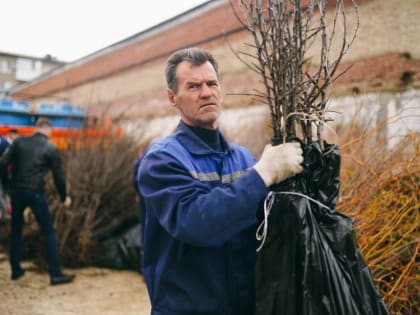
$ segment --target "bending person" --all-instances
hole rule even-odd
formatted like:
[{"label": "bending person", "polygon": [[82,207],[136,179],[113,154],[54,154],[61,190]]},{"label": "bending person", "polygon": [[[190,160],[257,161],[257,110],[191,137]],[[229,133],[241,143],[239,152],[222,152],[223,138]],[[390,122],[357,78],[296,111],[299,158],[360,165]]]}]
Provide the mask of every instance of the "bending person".
[{"label": "bending person", "polygon": [[12,271],[11,280],[17,280],[25,274],[21,266],[21,254],[22,232],[24,221],[23,212],[26,207],[30,207],[39,225],[45,241],[51,285],[63,284],[73,281],[75,275],[66,275],[62,273],[59,262],[59,256],[57,238],[52,219],[44,192],[44,178],[48,171],[52,171],[55,186],[64,205],[68,207],[72,203],[66,192],[66,183],[61,167],[61,163],[58,150],[48,139],[52,132],[51,122],[45,118],[38,118],[35,133],[30,136],[21,136],[14,140],[6,154],[0,161],[0,168],[4,170],[10,162],[11,166],[10,193],[12,210],[10,248],[10,262]]}]

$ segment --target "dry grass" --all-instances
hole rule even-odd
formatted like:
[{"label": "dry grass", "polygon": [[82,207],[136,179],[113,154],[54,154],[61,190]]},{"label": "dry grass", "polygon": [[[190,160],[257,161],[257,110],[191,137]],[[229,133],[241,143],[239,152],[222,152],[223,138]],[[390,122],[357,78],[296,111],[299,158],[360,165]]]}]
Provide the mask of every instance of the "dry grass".
[{"label": "dry grass", "polygon": [[355,226],[358,237],[358,243],[368,263],[376,284],[391,314],[398,315],[420,314],[420,293],[418,289],[420,260],[420,212],[420,134],[407,135],[399,144],[391,149],[386,149],[386,139],[377,138],[377,130],[362,130],[354,124],[349,130],[344,140],[341,149],[342,164],[341,171],[341,186],[340,197],[337,209],[355,219]]}]

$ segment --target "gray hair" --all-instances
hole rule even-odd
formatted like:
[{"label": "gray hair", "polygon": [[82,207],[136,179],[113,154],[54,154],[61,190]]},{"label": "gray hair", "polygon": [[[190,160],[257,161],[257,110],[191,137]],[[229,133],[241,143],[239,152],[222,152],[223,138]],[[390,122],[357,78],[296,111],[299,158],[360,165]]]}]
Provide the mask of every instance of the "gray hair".
[{"label": "gray hair", "polygon": [[178,79],[176,76],[176,68],[181,62],[186,61],[192,64],[192,65],[199,66],[207,62],[207,61],[211,63],[216,72],[218,78],[219,76],[218,69],[218,65],[212,54],[208,51],[197,47],[189,47],[177,51],[172,54],[168,59],[165,72],[166,76],[167,87],[173,91],[177,93],[178,85]]},{"label": "gray hair", "polygon": [[39,117],[36,122],[36,127],[42,128],[45,127],[52,127],[52,125],[51,121],[47,118],[43,117]]}]

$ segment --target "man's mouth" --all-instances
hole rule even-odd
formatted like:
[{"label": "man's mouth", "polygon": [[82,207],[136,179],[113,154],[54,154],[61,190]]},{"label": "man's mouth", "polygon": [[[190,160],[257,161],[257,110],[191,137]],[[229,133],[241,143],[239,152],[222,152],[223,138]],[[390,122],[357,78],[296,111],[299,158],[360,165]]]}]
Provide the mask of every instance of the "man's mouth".
[{"label": "man's mouth", "polygon": [[206,104],[201,104],[200,107],[201,108],[209,106],[216,106],[216,104],[214,103],[204,103]]}]

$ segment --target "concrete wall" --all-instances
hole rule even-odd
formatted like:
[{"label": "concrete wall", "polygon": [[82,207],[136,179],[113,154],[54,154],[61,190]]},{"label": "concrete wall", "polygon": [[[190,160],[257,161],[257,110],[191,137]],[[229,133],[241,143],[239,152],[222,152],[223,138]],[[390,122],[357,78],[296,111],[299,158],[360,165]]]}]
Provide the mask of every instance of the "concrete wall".
[{"label": "concrete wall", "polygon": [[[401,142],[401,138],[408,134],[420,133],[420,90],[409,90],[402,93],[371,93],[353,96],[347,96],[332,98],[328,103],[327,114],[333,121],[323,128],[323,137],[327,142],[340,144],[342,135],[346,133],[352,124],[356,124],[361,130],[370,131],[375,130],[376,136],[382,138],[390,148]],[[223,109],[220,121],[220,127],[227,138],[247,147],[257,158],[266,144],[270,142],[272,131],[270,125],[270,113],[267,105],[255,105],[244,107]],[[131,136],[138,143],[146,142],[171,133],[179,121],[179,116],[175,114],[147,119],[138,119],[124,122],[125,133]]]}]

